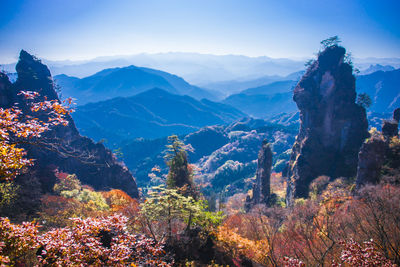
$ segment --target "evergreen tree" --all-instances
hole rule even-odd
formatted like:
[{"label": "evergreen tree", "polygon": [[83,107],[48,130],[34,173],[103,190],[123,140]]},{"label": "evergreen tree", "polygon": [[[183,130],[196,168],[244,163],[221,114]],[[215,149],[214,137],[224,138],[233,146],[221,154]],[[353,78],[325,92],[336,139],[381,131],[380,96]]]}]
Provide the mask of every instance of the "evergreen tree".
[{"label": "evergreen tree", "polygon": [[169,172],[167,178],[167,187],[171,189],[174,188],[181,188],[186,186],[189,191],[191,191],[194,189],[193,180],[193,173],[189,165],[186,150],[185,144],[179,140],[178,136],[173,135],[168,137],[168,141],[169,143],[166,147],[166,156],[165,154],[166,163],[169,168]]},{"label": "evergreen tree", "polygon": [[367,109],[372,105],[372,100],[370,96],[366,93],[359,93],[357,97],[357,104]]}]

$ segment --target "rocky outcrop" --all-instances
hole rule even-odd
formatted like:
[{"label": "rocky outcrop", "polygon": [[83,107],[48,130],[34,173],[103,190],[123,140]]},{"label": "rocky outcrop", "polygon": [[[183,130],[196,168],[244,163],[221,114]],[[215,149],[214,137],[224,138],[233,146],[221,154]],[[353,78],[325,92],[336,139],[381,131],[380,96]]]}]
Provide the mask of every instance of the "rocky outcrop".
[{"label": "rocky outcrop", "polygon": [[398,135],[398,121],[394,120],[386,120],[383,122],[382,129],[382,134],[383,134],[385,138],[390,138]]},{"label": "rocky outcrop", "polygon": [[[382,133],[378,132],[373,132],[371,137],[364,142],[360,150],[358,157],[358,163],[356,184],[357,189],[366,184],[378,184],[382,179],[382,173],[387,178],[391,176],[399,176],[395,173],[400,169],[399,151],[399,146],[396,142],[392,143],[393,137],[398,136],[398,122],[395,120],[396,116],[396,109],[393,114],[394,120],[388,120],[383,122],[382,129]],[[398,180],[398,178],[394,179],[390,178],[386,181],[394,180]]]},{"label": "rocky outcrop", "polygon": [[293,98],[300,111],[300,129],[294,145],[286,174],[288,178],[287,201],[290,205],[294,198],[307,197],[310,183],[319,176],[325,175],[334,179],[338,177],[350,177],[356,175],[359,150],[364,140],[368,135],[367,129],[368,125],[365,109],[356,104],[355,78],[352,72],[352,66],[344,61],[346,50],[342,47],[334,45],[325,49],[311,65],[294,90]]},{"label": "rocky outcrop", "polygon": [[394,110],[393,115],[393,120],[397,121],[398,123],[400,120],[400,108],[398,108]]},{"label": "rocky outcrop", "polygon": [[[137,198],[139,197],[136,183],[132,175],[129,171],[122,163],[118,162],[111,151],[105,148],[103,144],[98,143],[94,143],[91,139],[81,136],[75,126],[74,122],[70,116],[67,116],[68,126],[58,126],[45,133],[40,139],[36,140],[36,145],[31,144],[23,145],[27,152],[27,157],[35,160],[35,164],[29,172],[37,176],[42,188],[42,192],[51,192],[56,179],[54,174],[55,168],[63,172],[76,174],[83,183],[91,186],[98,190],[103,190],[112,188],[121,189],[128,193],[132,197]],[[47,100],[59,100],[53,82],[50,72],[47,67],[34,57],[28,53],[22,50],[20,54],[19,62],[16,67],[18,78],[14,84],[10,83],[6,75],[0,73],[0,107],[6,108],[17,105],[22,110],[24,115],[33,115],[25,99],[18,95],[20,91],[34,91],[40,94],[38,101]],[[39,114],[39,117],[44,117],[46,114]]]},{"label": "rocky outcrop", "polygon": [[379,181],[381,168],[385,160],[385,154],[386,156],[388,146],[387,145],[383,138],[376,137],[372,137],[364,143],[361,148],[358,157],[359,158],[358,162],[357,177],[356,181],[357,189],[363,185],[371,183],[376,185]]},{"label": "rocky outcrop", "polygon": [[258,161],[256,175],[256,179],[255,183],[253,187],[253,195],[251,199],[247,198],[246,202],[247,210],[253,206],[257,204],[266,204],[268,205],[271,199],[270,184],[270,179],[272,164],[272,151],[269,144],[267,140],[264,140],[261,148],[258,155]]}]

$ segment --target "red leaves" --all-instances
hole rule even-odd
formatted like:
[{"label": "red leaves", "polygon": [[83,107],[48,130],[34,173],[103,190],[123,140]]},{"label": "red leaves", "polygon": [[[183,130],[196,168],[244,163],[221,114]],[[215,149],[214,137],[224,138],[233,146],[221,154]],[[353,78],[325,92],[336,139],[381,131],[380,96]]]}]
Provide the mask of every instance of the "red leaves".
[{"label": "red leaves", "polygon": [[383,254],[378,251],[373,244],[373,240],[364,242],[362,245],[356,242],[352,238],[346,242],[342,241],[341,244],[344,248],[341,254],[341,260],[345,263],[349,264],[351,266],[355,266],[374,267],[374,266],[391,267],[396,266],[386,259]]},{"label": "red leaves", "polygon": [[94,266],[124,266],[129,265],[162,266],[171,266],[172,264],[165,261],[165,253],[163,249],[163,245],[143,236],[129,233],[126,229],[127,218],[120,215],[114,215],[104,218],[89,218],[85,219],[77,218],[72,218],[72,227],[57,228],[39,235],[37,225],[30,223],[24,223],[21,225],[11,224],[9,220],[5,218],[0,218],[0,264],[15,264],[17,259],[30,251],[33,252],[40,247],[37,258],[41,265],[60,266],[85,266],[89,265]]},{"label": "red leaves", "polygon": [[297,259],[286,257],[284,257],[283,262],[285,267],[305,267],[306,265],[301,261]]},{"label": "red leaves", "polygon": [[[19,173],[22,168],[33,164],[32,160],[25,159],[25,152],[22,148],[17,148],[15,144],[28,141],[34,138],[39,138],[43,132],[50,130],[53,127],[59,125],[67,126],[68,120],[64,117],[72,112],[69,106],[64,106],[65,101],[62,103],[57,100],[50,101],[46,100],[42,102],[36,102],[30,103],[32,112],[37,113],[39,112],[47,118],[47,122],[42,121],[37,118],[28,115],[24,116],[21,110],[15,107],[6,109],[0,108],[0,180],[5,180],[14,178]],[[27,101],[34,100],[39,94],[36,92],[22,91],[18,94],[23,96]],[[71,99],[66,101],[71,104]]]},{"label": "red leaves", "polygon": [[38,234],[38,226],[33,223],[25,222],[20,225],[10,223],[9,218],[0,218],[0,266],[6,266],[6,264],[15,264],[18,259],[28,253],[30,250],[38,248],[37,236]]},{"label": "red leaves", "polygon": [[39,243],[44,247],[39,258],[40,263],[66,266],[73,265],[86,264],[106,266],[125,266],[126,264],[133,263],[137,265],[155,263],[160,266],[169,266],[162,259],[164,252],[161,244],[156,244],[150,239],[144,237],[131,234],[126,231],[127,218],[120,215],[113,215],[108,217],[99,219],[89,218],[85,219],[77,218],[72,218],[73,226],[50,231],[44,234],[39,239]]}]

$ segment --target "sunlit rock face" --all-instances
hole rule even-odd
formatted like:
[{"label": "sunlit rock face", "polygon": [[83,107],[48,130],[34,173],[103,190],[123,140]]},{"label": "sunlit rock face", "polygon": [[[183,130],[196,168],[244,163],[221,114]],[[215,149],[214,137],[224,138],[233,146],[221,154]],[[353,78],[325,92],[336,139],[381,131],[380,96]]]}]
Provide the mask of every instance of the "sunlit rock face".
[{"label": "sunlit rock face", "polygon": [[351,177],[356,175],[357,167],[357,158],[361,145],[368,134],[367,130],[368,126],[365,109],[356,104],[355,78],[352,73],[352,66],[344,61],[346,50],[339,46],[330,46],[320,53],[317,60],[313,62],[294,90],[293,98],[300,111],[300,129],[294,145],[286,174],[288,178],[287,197],[288,204],[292,203],[294,198],[307,197],[309,184],[318,176],[325,175],[334,179],[338,177]]},{"label": "sunlit rock face", "polygon": [[[58,126],[42,135],[36,142],[44,145],[31,145],[27,144],[22,146],[27,150],[27,157],[35,159],[35,163],[28,174],[34,175],[39,181],[42,193],[51,192],[56,179],[54,172],[56,170],[72,174],[76,174],[83,183],[91,186],[98,190],[102,190],[114,188],[123,190],[133,197],[139,197],[136,183],[132,175],[129,171],[122,163],[118,162],[111,151],[105,148],[103,144],[95,143],[89,138],[81,136],[75,126],[74,122],[70,116],[67,116],[68,126]],[[34,91],[40,94],[38,101],[49,100],[59,100],[57,93],[54,87],[53,80],[47,66],[43,64],[37,59],[22,49],[16,69],[18,74],[18,79],[14,84],[10,83],[6,75],[0,73],[0,107],[4,108],[8,108],[12,106],[17,106],[22,110],[24,115],[33,115],[25,100],[19,94],[20,91]],[[39,114],[40,119],[46,119],[44,114]]]}]

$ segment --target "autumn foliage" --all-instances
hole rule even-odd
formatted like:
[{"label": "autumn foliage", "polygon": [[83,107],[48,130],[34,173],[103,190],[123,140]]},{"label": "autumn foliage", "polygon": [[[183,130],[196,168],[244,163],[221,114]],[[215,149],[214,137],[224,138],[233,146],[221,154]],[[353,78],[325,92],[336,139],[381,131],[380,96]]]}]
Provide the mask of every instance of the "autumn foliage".
[{"label": "autumn foliage", "polygon": [[150,266],[171,266],[172,262],[167,262],[168,258],[163,249],[163,243],[158,243],[142,235],[135,235],[126,230],[127,217],[115,214],[104,218],[89,218],[85,219],[77,218],[72,218],[72,227],[58,228],[39,234],[38,225],[31,223],[13,224],[6,218],[0,218],[0,263],[4,266],[8,264],[13,265],[23,263],[38,263],[42,266],[122,266],[130,265],[133,266],[145,265]]},{"label": "autumn foliage", "polygon": [[240,213],[229,216],[220,227],[218,233],[219,246],[235,258],[246,258],[266,266],[397,266],[400,262],[400,188],[390,184],[371,186],[367,186],[355,193],[351,182],[341,179],[323,185],[325,178],[318,181],[324,189],[315,184],[310,185],[318,191],[312,199],[298,200],[294,207],[288,208],[277,207],[269,208],[257,206],[248,213]]},{"label": "autumn foliage", "polygon": [[[24,149],[18,147],[18,144],[30,142],[35,138],[38,138],[43,133],[58,125],[68,125],[68,120],[64,117],[72,111],[69,107],[64,105],[65,104],[56,100],[45,100],[38,103],[33,100],[38,96],[38,92],[21,91],[21,94],[29,105],[32,113],[46,113],[46,120],[40,120],[39,118],[23,114],[22,110],[17,107],[7,108],[8,109],[0,108],[0,180],[6,180],[14,178],[26,166],[33,164],[33,160],[25,158],[26,154]],[[72,104],[70,99],[65,102]]]}]

